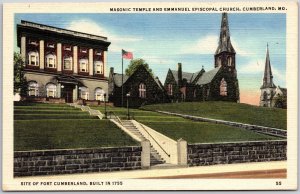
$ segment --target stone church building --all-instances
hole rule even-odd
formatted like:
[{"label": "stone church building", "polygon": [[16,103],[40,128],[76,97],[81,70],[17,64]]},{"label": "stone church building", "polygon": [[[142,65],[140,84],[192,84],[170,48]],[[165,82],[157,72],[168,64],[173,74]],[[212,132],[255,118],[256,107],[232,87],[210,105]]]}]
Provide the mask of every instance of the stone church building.
[{"label": "stone church building", "polygon": [[222,14],[220,35],[219,39],[218,46],[214,55],[214,69],[206,72],[203,68],[195,73],[182,72],[182,63],[179,63],[177,71],[173,70],[169,70],[167,74],[164,86],[167,91],[169,97],[173,102],[184,101],[205,101],[216,100],[226,101],[239,102],[239,86],[237,76],[235,55],[237,55],[231,43],[230,38],[228,19],[227,13]]},{"label": "stone church building", "polygon": [[[136,70],[131,76],[123,75],[123,83],[122,80],[122,74],[115,73],[113,68],[111,67],[108,81],[109,89],[108,93],[109,97],[109,101],[113,102],[115,106],[127,106],[127,98],[129,101],[129,107],[139,107],[143,105],[157,103],[161,103],[170,102],[167,93],[157,76],[154,78],[147,70],[142,64]],[[122,82],[123,84],[123,104],[122,101]]]},{"label": "stone church building", "polygon": [[107,79],[104,75],[107,63],[106,58],[106,53],[110,44],[105,37],[68,30],[26,21],[22,21],[17,26],[17,44],[21,51],[21,55],[25,62],[25,76],[28,83],[28,93],[27,100],[43,102],[68,102],[93,101],[97,102],[104,101],[104,94],[108,92]]},{"label": "stone church building", "polygon": [[[260,102],[260,106],[267,107],[271,107],[286,108],[287,93],[287,89],[279,86],[276,87],[273,81],[273,77],[269,53],[269,48],[267,44],[267,50],[265,64],[264,74],[263,79],[263,83],[260,89],[261,91]],[[285,102],[275,100],[280,97],[281,97],[286,100],[285,101]]]}]

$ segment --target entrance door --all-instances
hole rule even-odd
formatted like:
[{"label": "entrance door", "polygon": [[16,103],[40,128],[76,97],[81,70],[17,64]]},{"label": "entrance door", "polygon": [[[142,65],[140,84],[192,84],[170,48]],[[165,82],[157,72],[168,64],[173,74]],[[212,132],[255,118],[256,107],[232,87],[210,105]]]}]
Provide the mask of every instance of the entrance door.
[{"label": "entrance door", "polygon": [[62,98],[65,98],[66,103],[73,103],[73,93],[74,85],[70,85],[64,84],[64,88],[63,86],[62,91],[61,95],[62,93]]}]

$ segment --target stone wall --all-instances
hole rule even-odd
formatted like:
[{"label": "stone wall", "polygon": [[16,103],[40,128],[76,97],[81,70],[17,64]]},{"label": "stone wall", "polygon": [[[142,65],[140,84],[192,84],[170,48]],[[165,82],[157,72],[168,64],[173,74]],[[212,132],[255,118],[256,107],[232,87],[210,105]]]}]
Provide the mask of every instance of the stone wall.
[{"label": "stone wall", "polygon": [[278,140],[276,141],[262,141],[248,142],[226,143],[204,144],[188,144],[188,166],[200,166],[220,164],[242,163],[249,162],[257,162],[272,161],[287,160],[287,140]]},{"label": "stone wall", "polygon": [[141,169],[141,157],[142,147],[138,146],[127,146],[129,147],[111,148],[80,149],[68,150],[56,150],[34,151],[18,151],[14,152],[14,177],[25,176],[48,175],[60,174],[83,173],[92,172],[113,171],[128,170]]},{"label": "stone wall", "polygon": [[287,130],[262,126],[247,124],[237,122],[233,122],[229,121],[221,120],[207,118],[196,116],[186,115],[178,113],[174,113],[165,111],[157,111],[157,112],[166,114],[171,115],[179,116],[188,119],[198,121],[209,122],[211,123],[222,124],[237,127],[245,129],[254,131],[255,132],[261,133],[278,137],[286,138],[287,134]]}]

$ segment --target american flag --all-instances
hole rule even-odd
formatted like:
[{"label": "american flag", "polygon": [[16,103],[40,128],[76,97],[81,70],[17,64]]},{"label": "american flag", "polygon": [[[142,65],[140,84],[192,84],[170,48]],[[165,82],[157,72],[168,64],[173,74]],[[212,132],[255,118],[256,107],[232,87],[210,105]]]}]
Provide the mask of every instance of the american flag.
[{"label": "american flag", "polygon": [[122,49],[122,57],[126,59],[133,59],[133,55],[132,52],[128,52]]}]

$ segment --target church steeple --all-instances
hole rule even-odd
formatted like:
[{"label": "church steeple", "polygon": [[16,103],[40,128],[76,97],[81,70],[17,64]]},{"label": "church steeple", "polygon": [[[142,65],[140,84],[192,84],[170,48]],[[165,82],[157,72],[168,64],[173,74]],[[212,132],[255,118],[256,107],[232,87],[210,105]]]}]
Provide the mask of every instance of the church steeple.
[{"label": "church steeple", "polygon": [[234,73],[236,72],[235,65],[235,56],[236,52],[231,43],[230,36],[229,28],[228,17],[227,13],[222,13],[221,24],[221,26],[219,40],[217,49],[215,53],[215,68],[220,66],[225,67],[230,71]]},{"label": "church steeple", "polygon": [[261,88],[274,88],[276,87],[274,83],[273,82],[273,77],[272,73],[270,60],[269,53],[269,48],[267,43],[267,50],[266,54],[265,67],[263,81],[263,86],[262,84]]},{"label": "church steeple", "polygon": [[230,38],[229,27],[228,22],[228,18],[227,13],[222,13],[221,27],[220,32],[218,47],[215,53],[216,55],[221,53],[222,52],[226,52],[235,53],[235,51],[231,43]]}]

